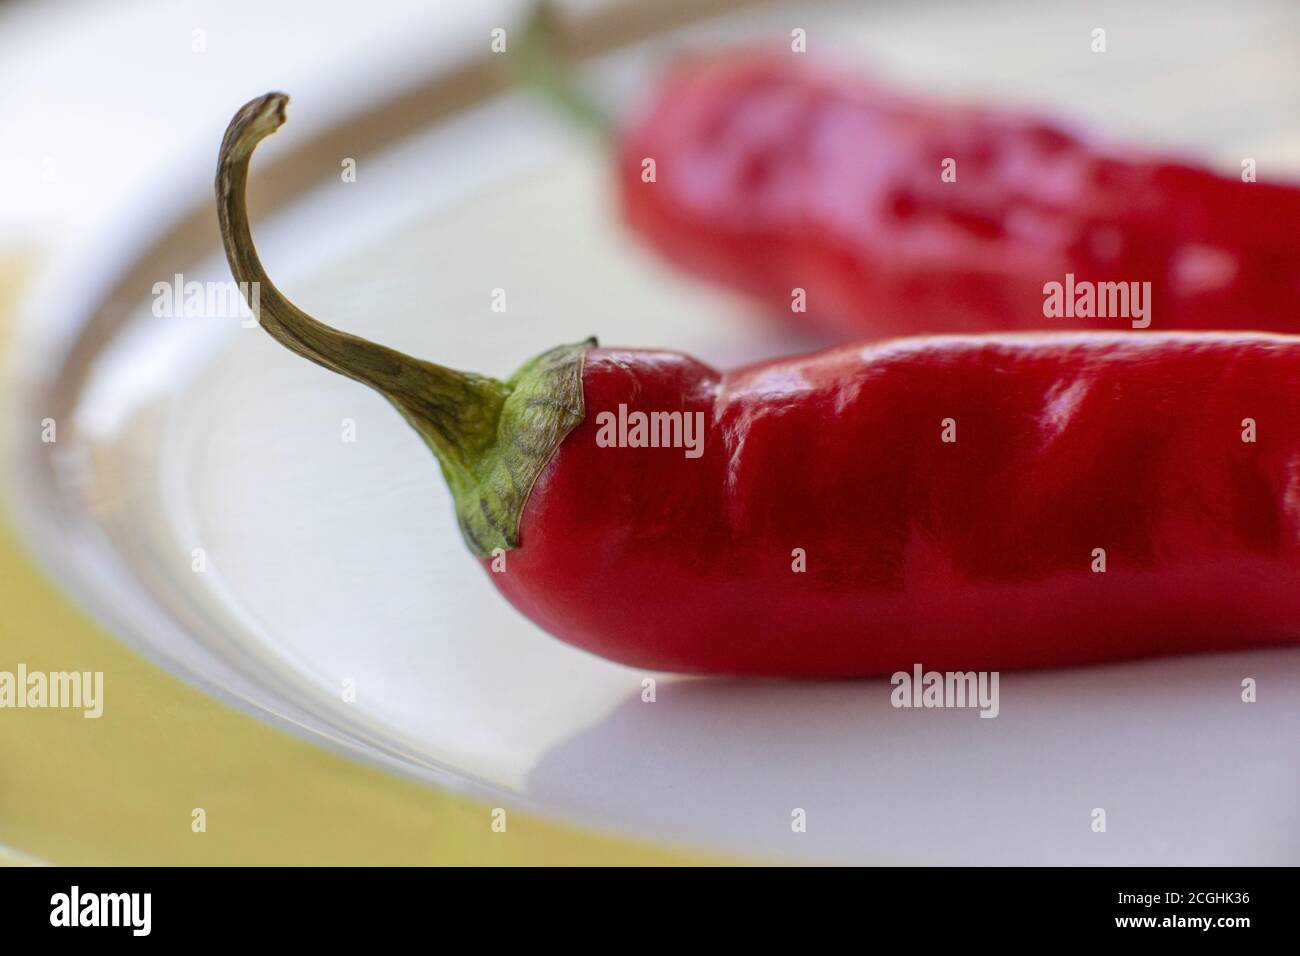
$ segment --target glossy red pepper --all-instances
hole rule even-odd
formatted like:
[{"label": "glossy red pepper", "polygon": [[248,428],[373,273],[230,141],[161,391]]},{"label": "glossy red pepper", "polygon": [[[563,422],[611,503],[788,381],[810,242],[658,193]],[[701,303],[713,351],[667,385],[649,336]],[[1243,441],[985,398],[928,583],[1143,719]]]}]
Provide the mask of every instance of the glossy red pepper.
[{"label": "glossy red pepper", "polygon": [[[1300,188],[1224,177],[1191,165],[1108,146],[1045,121],[997,110],[948,106],[910,98],[794,54],[746,51],[684,61],[662,84],[618,145],[618,186],[627,223],[662,254],[683,269],[754,295],[771,308],[790,315],[793,289],[805,289],[807,317],[841,334],[864,335],[1049,329],[1059,331],[1145,327],[1148,319],[1047,317],[1044,286],[1052,282],[1151,282],[1150,329],[1248,329],[1300,332]],[[653,158],[655,182],[644,182],[643,162]],[[944,181],[944,161],[954,160],[955,181]]]},{"label": "glossy red pepper", "polygon": [[[493,580],[519,609],[553,634],[608,658],[652,669],[704,673],[846,676],[907,670],[917,661],[943,669],[986,669],[1077,664],[1180,651],[1224,649],[1300,639],[1300,342],[1259,336],[1118,336],[938,339],[851,346],[722,375],[679,354],[598,349],[588,352],[583,377],[587,417],[560,446],[524,508],[519,548]],[[633,410],[700,410],[709,424],[700,460],[662,449],[598,448],[595,416],[622,404]],[[1257,442],[1243,442],[1243,418],[1256,419]],[[806,572],[795,571],[797,548],[806,554]]]},{"label": "glossy red pepper", "polygon": [[[1237,648],[1300,641],[1300,339],[1254,334],[1133,334],[931,338],[842,348],[723,374],[678,353],[597,348],[590,342],[546,353],[506,383],[442,368],[328,328],[289,304],[266,278],[253,246],[242,199],[252,146],[283,122],[284,96],[270,95],[246,105],[227,131],[217,182],[223,236],[236,279],[261,283],[261,323],[282,345],[387,396],[439,456],[467,541],[503,594],[528,617],[560,639],[611,659],[644,668],[694,673],[848,677],[924,666],[956,670],[1079,664],[1164,653]],[[694,416],[705,424],[700,456],[680,447],[604,447],[612,417],[627,420],[637,413]]]}]

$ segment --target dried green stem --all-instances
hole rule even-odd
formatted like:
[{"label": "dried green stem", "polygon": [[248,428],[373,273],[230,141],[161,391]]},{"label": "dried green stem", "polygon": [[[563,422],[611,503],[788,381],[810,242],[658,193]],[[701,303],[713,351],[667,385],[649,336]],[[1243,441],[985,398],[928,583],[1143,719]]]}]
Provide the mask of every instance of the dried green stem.
[{"label": "dried green stem", "polygon": [[582,356],[595,340],[558,348],[528,363],[506,382],[433,364],[327,326],[296,307],[272,283],[261,264],[251,235],[245,198],[249,161],[257,144],[284,124],[287,95],[271,92],[246,104],[233,118],[222,142],[215,185],[220,228],[227,257],[236,281],[257,285],[258,298],[248,297],[262,327],[287,349],[324,367],[376,389],[398,409],[436,455],[455,500],[462,531],[473,552],[483,557],[496,548],[517,547],[520,515],[533,484],[565,436],[583,417],[581,378]]}]

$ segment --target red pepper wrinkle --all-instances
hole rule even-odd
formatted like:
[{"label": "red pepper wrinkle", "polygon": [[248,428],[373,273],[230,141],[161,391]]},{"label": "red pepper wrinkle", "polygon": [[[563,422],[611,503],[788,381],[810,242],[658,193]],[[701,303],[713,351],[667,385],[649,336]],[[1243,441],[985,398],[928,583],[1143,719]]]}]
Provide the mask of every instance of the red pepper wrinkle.
[{"label": "red pepper wrinkle", "polygon": [[[520,545],[492,580],[515,605],[544,628],[587,650],[633,666],[666,671],[823,677],[890,673],[920,660],[939,669],[984,669],[1079,664],[1164,653],[1292,643],[1300,636],[1300,543],[1295,532],[1295,459],[1300,450],[1300,343],[1277,335],[1121,335],[950,337],[850,346],[724,374],[676,353],[596,349],[588,353],[583,380],[587,414],[541,475],[521,519]],[[596,416],[623,404],[633,411],[699,411],[706,416],[704,455],[690,460],[676,448],[598,448]],[[1244,417],[1258,419],[1258,442],[1242,442]],[[946,418],[956,421],[956,442],[941,441]],[[807,553],[807,571],[792,570],[795,548]],[[1096,548],[1105,549],[1107,571],[1093,573]],[[1049,412],[1056,439],[1043,442]]]}]

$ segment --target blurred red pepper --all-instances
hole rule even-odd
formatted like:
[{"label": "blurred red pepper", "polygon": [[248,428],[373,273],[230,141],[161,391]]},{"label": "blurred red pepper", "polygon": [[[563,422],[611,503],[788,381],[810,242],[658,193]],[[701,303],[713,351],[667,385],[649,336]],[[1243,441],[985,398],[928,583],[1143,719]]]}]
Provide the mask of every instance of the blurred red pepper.
[{"label": "blurred red pepper", "polygon": [[[1109,148],[1046,121],[996,110],[957,107],[908,97],[790,53],[743,52],[686,59],[658,86],[646,108],[618,140],[618,177],[625,218],[635,231],[682,269],[744,291],[776,310],[790,313],[794,289],[805,289],[807,314],[826,328],[851,335],[1046,329],[1061,330],[1144,327],[1121,318],[1050,318],[1044,315],[1046,283],[1150,282],[1153,329],[1219,329],[1300,330],[1300,188],[1240,180],[1162,158]],[[655,163],[655,182],[643,181],[643,160]],[[945,160],[954,160],[955,181],[942,177]]]}]

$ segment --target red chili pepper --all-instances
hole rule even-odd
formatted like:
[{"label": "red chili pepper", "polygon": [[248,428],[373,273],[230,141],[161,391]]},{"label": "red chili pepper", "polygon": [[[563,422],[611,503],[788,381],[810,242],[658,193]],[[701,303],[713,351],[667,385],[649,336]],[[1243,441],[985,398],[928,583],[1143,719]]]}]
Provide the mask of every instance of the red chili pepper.
[{"label": "red chili pepper", "polygon": [[[268,280],[253,247],[243,200],[249,156],[258,141],[282,124],[285,96],[272,94],[247,104],[227,131],[216,183],[223,236],[236,280],[260,283],[261,324],[282,344],[313,361],[376,388],[394,404],[435,452],[450,486],[466,539],[504,595],[529,618],[567,642],[628,665],[681,672],[851,677],[925,666],[956,670],[1079,664],[1156,654],[1294,643],[1300,635],[1300,339],[1258,334],[1114,334],[924,339],[842,348],[723,374],[678,353],[596,348],[593,341],[548,352],[505,383],[432,365],[326,327],[291,305]],[[633,440],[636,412],[682,423],[703,422],[702,455],[687,447],[605,447],[610,439]]]},{"label": "red chili pepper", "polygon": [[[1152,328],[1300,331],[1300,188],[1224,177],[1158,156],[1123,153],[1035,118],[982,108],[959,108],[911,98],[814,64],[802,55],[748,52],[686,60],[660,85],[644,112],[618,143],[618,173],[625,218],[659,252],[684,269],[754,295],[774,310],[791,312],[793,289],[805,289],[807,314],[831,329],[856,335],[1014,330],[1130,329],[1125,318],[1048,317],[1043,313],[1047,283],[1150,282]],[[654,160],[655,182],[643,181],[644,160]],[[945,160],[954,160],[955,182],[943,179]]]}]

